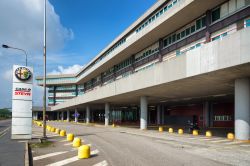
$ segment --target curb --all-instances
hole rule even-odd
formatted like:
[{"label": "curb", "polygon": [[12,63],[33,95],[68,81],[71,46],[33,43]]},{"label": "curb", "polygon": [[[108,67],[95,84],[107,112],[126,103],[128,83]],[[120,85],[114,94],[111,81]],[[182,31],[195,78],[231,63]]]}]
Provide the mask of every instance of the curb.
[{"label": "curb", "polygon": [[23,165],[28,166],[30,166],[29,161],[29,149],[28,145],[29,147],[28,142],[26,142],[25,145],[25,164]]}]

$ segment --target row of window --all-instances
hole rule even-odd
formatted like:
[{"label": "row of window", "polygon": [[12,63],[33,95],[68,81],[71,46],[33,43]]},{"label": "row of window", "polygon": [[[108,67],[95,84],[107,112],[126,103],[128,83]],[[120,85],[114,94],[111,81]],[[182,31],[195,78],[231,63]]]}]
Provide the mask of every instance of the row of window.
[{"label": "row of window", "polygon": [[137,57],[135,60],[137,62],[155,53],[159,51],[159,48],[154,48],[156,49],[149,49],[142,53],[142,56]]},{"label": "row of window", "polygon": [[178,1],[181,1],[179,0],[173,0],[171,1],[159,11],[151,17],[145,21],[142,25],[138,26],[140,27],[136,29],[136,33],[137,33],[139,32],[153,22],[158,18],[164,13],[166,12],[175,5],[176,5]]},{"label": "row of window", "polygon": [[201,43],[198,43],[188,48],[181,51],[180,50],[176,50],[176,56],[178,56],[187,52],[194,49],[201,47]]},{"label": "row of window", "polygon": [[224,33],[219,35],[212,38],[212,41],[218,40],[223,38],[223,37],[227,36],[227,32]]},{"label": "row of window", "polygon": [[218,115],[214,116],[214,121],[232,121],[232,116],[230,115]]},{"label": "row of window", "polygon": [[163,42],[163,46],[166,47],[186,37],[194,33],[202,28],[206,26],[205,19],[206,21],[206,16],[204,16],[198,19],[189,26],[186,28],[182,30],[177,32],[177,33],[172,34],[164,39]]},{"label": "row of window", "polygon": [[130,58],[126,59],[126,60],[122,62],[117,65],[116,66],[116,71],[118,71],[132,64],[132,58]]}]

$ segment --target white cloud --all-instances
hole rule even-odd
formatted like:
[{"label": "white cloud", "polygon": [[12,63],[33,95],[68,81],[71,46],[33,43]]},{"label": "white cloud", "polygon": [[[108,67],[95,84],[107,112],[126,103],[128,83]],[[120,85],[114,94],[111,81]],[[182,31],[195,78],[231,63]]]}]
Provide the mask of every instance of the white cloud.
[{"label": "white cloud", "polygon": [[58,69],[56,70],[51,71],[53,72],[48,73],[48,75],[63,74],[74,74],[80,71],[83,67],[83,66],[76,64],[77,65],[70,66],[66,68],[65,68],[62,66],[58,66]]},{"label": "white cloud", "polygon": [[[28,65],[34,67],[35,75],[42,73],[42,68],[43,62],[41,59],[43,55],[43,4],[44,0],[0,0],[0,45],[5,44],[16,47],[21,48],[27,51],[28,55]],[[69,28],[64,27],[61,22],[59,15],[55,11],[53,6],[47,0],[47,47],[48,55],[51,59],[55,54],[63,49],[66,42],[73,39],[74,35],[73,31]],[[5,74],[0,75],[2,89],[0,93],[0,107],[11,107],[12,71],[11,69],[13,64],[24,64],[24,58],[23,54],[19,51],[12,50],[8,49],[0,48],[0,55],[1,59],[0,64],[1,71]],[[41,92],[39,87],[33,86],[35,87],[34,91],[35,91],[33,98],[35,105],[41,105],[42,100],[41,97]],[[53,62],[56,63],[56,60]]]}]

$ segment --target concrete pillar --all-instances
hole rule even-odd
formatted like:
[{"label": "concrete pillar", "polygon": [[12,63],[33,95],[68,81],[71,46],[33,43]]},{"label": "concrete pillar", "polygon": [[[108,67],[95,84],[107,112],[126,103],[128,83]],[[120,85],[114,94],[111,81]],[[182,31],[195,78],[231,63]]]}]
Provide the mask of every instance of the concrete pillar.
[{"label": "concrete pillar", "polygon": [[161,124],[165,124],[165,113],[164,106],[162,106],[161,109],[162,110],[161,113],[162,114],[161,117]]},{"label": "concrete pillar", "polygon": [[63,122],[64,118],[64,112],[62,110],[61,115],[61,119]]},{"label": "concrete pillar", "polygon": [[159,104],[157,107],[157,124],[160,125],[161,123],[161,106]]},{"label": "concrete pillar", "polygon": [[67,122],[71,121],[70,120],[70,111],[68,109],[67,114]]},{"label": "concrete pillar", "polygon": [[148,106],[147,97],[144,96],[140,98],[140,129],[147,129],[147,122],[148,116],[147,118],[148,114]]},{"label": "concrete pillar", "polygon": [[75,110],[75,121],[77,124],[78,120],[78,112],[76,108]]},{"label": "concrete pillar", "polygon": [[86,123],[88,124],[90,121],[90,107],[88,105],[86,108]]},{"label": "concrete pillar", "polygon": [[110,107],[109,103],[105,103],[105,126],[108,126],[109,124],[109,117]]},{"label": "concrete pillar", "polygon": [[57,115],[57,120],[61,120],[60,119],[59,116],[60,118],[59,112],[58,110]]},{"label": "concrete pillar", "polygon": [[244,79],[239,79],[235,80],[235,138],[239,140],[249,140],[250,138],[250,80],[247,78],[242,78]]},{"label": "concrete pillar", "polygon": [[203,126],[207,128],[208,126],[209,128],[209,119],[210,121],[209,112],[209,102],[207,101],[203,103],[203,122],[204,122]]}]

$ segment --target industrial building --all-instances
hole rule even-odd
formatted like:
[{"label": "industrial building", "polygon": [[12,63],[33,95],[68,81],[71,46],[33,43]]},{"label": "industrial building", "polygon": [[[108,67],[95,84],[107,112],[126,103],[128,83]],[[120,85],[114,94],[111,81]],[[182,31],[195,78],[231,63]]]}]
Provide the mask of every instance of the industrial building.
[{"label": "industrial building", "polygon": [[[250,140],[250,0],[159,0],[139,18],[76,74],[64,75],[51,75],[47,77],[47,86],[49,90],[48,103],[51,108],[49,119],[63,119],[87,122],[98,122],[107,125],[113,123],[131,125],[137,125],[142,129],[146,129],[149,124],[159,125],[186,126],[189,121],[198,124],[200,128],[218,127],[234,129],[236,138],[240,140]],[[38,84],[42,86],[44,77],[36,77]]]}]

